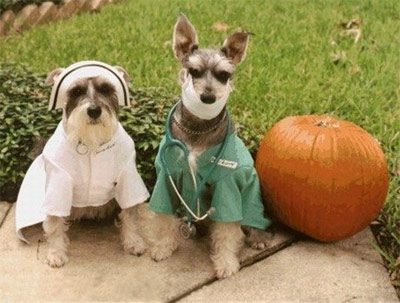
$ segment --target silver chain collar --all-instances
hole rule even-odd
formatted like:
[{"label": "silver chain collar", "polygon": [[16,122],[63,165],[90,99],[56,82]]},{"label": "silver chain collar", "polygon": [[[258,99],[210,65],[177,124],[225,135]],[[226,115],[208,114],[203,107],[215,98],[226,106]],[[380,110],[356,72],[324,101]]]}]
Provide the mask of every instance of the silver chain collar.
[{"label": "silver chain collar", "polygon": [[192,130],[186,127],[180,122],[175,118],[175,115],[172,116],[172,122],[176,124],[179,129],[186,133],[194,135],[200,135],[208,133],[215,130],[216,129],[220,126],[225,119],[226,117],[226,110],[223,117],[217,124],[216,124],[213,126],[204,130],[198,131]]}]

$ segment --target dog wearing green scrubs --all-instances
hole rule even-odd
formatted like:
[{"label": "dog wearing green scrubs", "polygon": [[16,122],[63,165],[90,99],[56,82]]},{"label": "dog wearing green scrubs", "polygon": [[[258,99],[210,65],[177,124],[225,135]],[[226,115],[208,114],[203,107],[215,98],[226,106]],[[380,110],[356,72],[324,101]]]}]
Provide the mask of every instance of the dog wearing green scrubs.
[{"label": "dog wearing green scrubs", "polygon": [[[186,228],[178,213],[186,218],[187,228],[190,233],[192,224],[206,223],[210,228],[210,235],[212,243],[212,251],[211,256],[218,278],[226,278],[238,272],[240,265],[237,254],[245,241],[253,248],[262,249],[268,246],[270,235],[265,231],[271,222],[265,216],[262,202],[258,177],[254,168],[253,159],[243,143],[235,133],[235,128],[226,109],[226,103],[232,88],[232,80],[235,67],[243,61],[246,55],[249,39],[249,32],[235,32],[227,38],[221,49],[199,49],[197,35],[194,27],[182,13],[174,27],[173,44],[174,55],[183,63],[180,78],[182,85],[182,99],[174,106],[166,126],[168,135],[162,140],[156,161],[157,181],[150,202],[150,209],[154,212],[149,239],[151,243],[151,257],[158,262],[168,258],[178,246],[177,236]],[[178,140],[185,146],[180,149],[177,145],[162,148],[173,140]],[[201,191],[196,199],[197,187]]]}]

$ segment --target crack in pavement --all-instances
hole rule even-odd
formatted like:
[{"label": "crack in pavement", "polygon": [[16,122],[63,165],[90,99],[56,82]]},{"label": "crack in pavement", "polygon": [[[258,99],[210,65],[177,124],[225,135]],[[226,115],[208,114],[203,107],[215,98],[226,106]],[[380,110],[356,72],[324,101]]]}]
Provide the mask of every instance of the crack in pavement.
[{"label": "crack in pavement", "polygon": [[[253,256],[247,259],[242,262],[240,270],[246,267],[248,267],[261,261],[269,257],[290,246],[300,239],[294,235],[293,237],[283,242],[278,245],[268,248]],[[212,277],[194,286],[188,290],[182,293],[167,300],[167,302],[172,303],[178,302],[186,297],[202,288],[202,287],[210,285],[215,282],[219,280],[217,278],[214,274]],[[240,274],[240,272],[236,274]]]},{"label": "crack in pavement", "polygon": [[12,206],[12,204],[4,201],[1,201],[0,204],[0,228],[1,228],[6,218],[9,213]]}]

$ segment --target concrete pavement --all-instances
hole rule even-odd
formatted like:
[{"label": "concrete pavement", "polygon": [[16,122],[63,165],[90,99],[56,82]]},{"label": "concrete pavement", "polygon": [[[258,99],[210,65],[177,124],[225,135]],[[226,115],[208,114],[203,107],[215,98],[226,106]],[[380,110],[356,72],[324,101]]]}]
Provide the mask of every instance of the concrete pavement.
[{"label": "concrete pavement", "polygon": [[69,252],[70,262],[62,268],[54,269],[47,266],[45,259],[46,247],[40,225],[30,230],[31,245],[26,245],[17,240],[15,234],[15,208],[0,202],[0,223],[5,218],[0,230],[0,302],[13,301],[33,302],[44,301],[170,301],[182,300],[186,302],[197,301],[217,302],[226,301],[254,301],[277,302],[287,301],[316,302],[399,302],[378,254],[371,246],[372,234],[368,229],[347,240],[332,244],[325,244],[302,240],[296,243],[293,235],[280,231],[275,234],[271,247],[263,251],[256,251],[246,247],[241,254],[241,263],[246,266],[234,277],[221,281],[216,280],[209,255],[209,250],[206,240],[182,240],[180,248],[170,259],[159,263],[153,262],[147,254],[140,257],[131,256],[124,253],[120,244],[118,230],[112,222],[103,223],[87,222],[73,224],[69,232],[71,243]]},{"label": "concrete pavement", "polygon": [[[138,257],[129,255],[124,252],[120,244],[119,233],[113,222],[103,223],[86,223],[73,224],[68,232],[71,242],[69,252],[70,262],[57,270],[46,265],[45,255],[47,246],[43,239],[41,225],[30,229],[29,234],[31,245],[26,245],[17,240],[15,234],[15,210],[13,206],[0,229],[0,302],[13,301],[32,302],[37,301],[168,301],[184,296],[191,291],[216,280],[209,255],[209,251],[206,241],[182,240],[179,250],[168,260],[158,263],[151,260],[148,254]],[[264,251],[258,251],[248,248],[244,249],[241,255],[241,262],[248,264],[254,262],[259,258],[269,255],[293,242],[295,238],[291,235],[279,232],[274,235],[272,246]]]},{"label": "concrete pavement", "polygon": [[234,301],[243,302],[259,301],[268,302],[384,302],[399,302],[394,289],[390,283],[388,275],[377,252],[371,246],[373,236],[369,228],[349,239],[331,244],[325,244],[308,241],[300,241],[273,255],[251,266],[245,268],[237,275],[228,280],[218,281],[193,292],[182,301],[185,302],[207,302],[211,299],[216,302],[230,302]]}]

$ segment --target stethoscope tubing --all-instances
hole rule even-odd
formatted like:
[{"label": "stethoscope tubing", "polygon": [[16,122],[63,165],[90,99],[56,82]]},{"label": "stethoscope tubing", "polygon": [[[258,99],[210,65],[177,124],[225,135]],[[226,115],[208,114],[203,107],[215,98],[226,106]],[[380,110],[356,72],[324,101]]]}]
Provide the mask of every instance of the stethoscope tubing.
[{"label": "stethoscope tubing", "polygon": [[[166,139],[163,145],[160,150],[160,159],[163,170],[165,171],[170,182],[179,199],[188,212],[196,221],[200,221],[205,219],[216,210],[212,207],[202,216],[198,213],[197,215],[193,212],[181,195],[174,182],[166,160],[166,152],[169,147],[176,146],[183,151],[186,159],[189,157],[189,152],[184,142],[183,142],[172,137],[172,134],[170,124],[172,116],[175,111],[177,106],[180,103],[176,103],[170,111],[167,117],[166,124]],[[198,186],[197,187],[196,181],[196,177],[194,174],[192,169],[190,170],[193,180],[195,188],[195,193],[192,201],[197,201],[199,205],[198,199],[205,186],[208,179],[212,174],[216,168],[226,149],[227,144],[229,135],[230,127],[230,121],[229,114],[227,114],[227,124],[226,133],[223,144],[221,146],[214,161],[212,166],[207,173]],[[187,218],[188,222],[190,222],[191,218]]]}]

